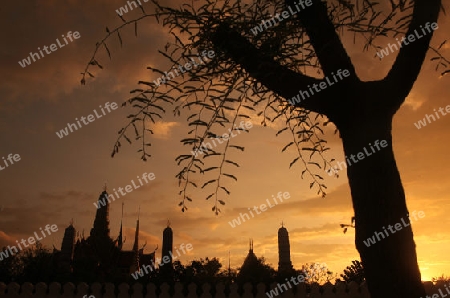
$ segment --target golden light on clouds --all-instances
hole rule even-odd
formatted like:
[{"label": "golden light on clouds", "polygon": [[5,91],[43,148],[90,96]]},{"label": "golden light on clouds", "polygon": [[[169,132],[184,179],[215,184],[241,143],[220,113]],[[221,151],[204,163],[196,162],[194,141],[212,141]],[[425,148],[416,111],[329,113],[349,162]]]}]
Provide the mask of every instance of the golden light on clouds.
[{"label": "golden light on clouds", "polygon": [[[209,190],[188,189],[194,198],[184,214],[177,205],[180,201],[178,180],[174,176],[181,170],[174,160],[178,154],[189,154],[191,149],[179,143],[190,129],[186,121],[186,113],[178,118],[171,115],[172,105],[163,106],[167,113],[155,123],[146,122],[154,134],[148,136],[150,158],[144,163],[137,153],[139,143],[123,144],[115,158],[110,157],[118,130],[126,124],[129,111],[119,106],[128,99],[138,80],[151,81],[160,75],[145,68],[150,65],[166,70],[171,66],[158,53],[171,38],[166,29],[156,24],[139,26],[137,38],[132,27],[122,32],[123,48],[117,40],[111,40],[111,60],[102,51],[100,61],[104,68],[94,70],[95,79],[89,79],[86,86],[80,86],[80,76],[91,56],[96,42],[103,38],[106,24],[111,28],[123,24],[114,11],[125,1],[92,1],[84,3],[43,0],[37,17],[33,7],[13,1],[5,2],[3,9],[14,13],[4,15],[3,21],[5,43],[0,58],[5,79],[1,87],[3,100],[0,104],[1,157],[13,153],[19,153],[23,160],[0,172],[0,203],[8,212],[0,211],[0,248],[30,235],[42,225],[57,223],[59,231],[42,241],[46,247],[60,247],[64,230],[73,218],[76,231],[91,231],[96,211],[92,203],[96,201],[106,179],[111,187],[124,185],[143,172],[155,172],[155,181],[128,194],[119,200],[125,201],[125,212],[135,212],[124,216],[125,249],[130,250],[133,243],[138,208],[142,206],[140,220],[140,244],[147,242],[145,253],[152,251],[157,243],[161,248],[162,232],[169,217],[174,234],[174,245],[192,242],[194,249],[183,258],[183,263],[208,256],[227,261],[230,250],[232,268],[240,267],[248,251],[248,238],[254,238],[256,256],[267,259],[275,268],[278,264],[277,231],[283,219],[290,236],[292,262],[297,269],[307,262],[325,262],[333,272],[339,273],[355,259],[360,259],[354,244],[354,229],[344,234],[339,224],[348,224],[353,214],[350,191],[345,171],[336,179],[317,169],[328,188],[326,198],[317,197],[316,190],[309,189],[309,179],[299,179],[303,169],[300,162],[289,168],[295,152],[281,153],[282,148],[292,140],[289,133],[274,136],[285,123],[283,117],[263,128],[257,112],[247,112],[253,125],[248,134],[243,132],[230,139],[232,144],[245,147],[245,152],[229,152],[239,166],[226,169],[239,180],[222,180],[232,195],[221,197],[226,203],[218,217],[212,211],[213,199],[206,201]],[[439,77],[429,53],[422,71],[404,105],[395,116],[393,127],[394,151],[405,191],[409,210],[424,210],[428,216],[413,226],[418,258],[424,281],[450,272],[450,259],[448,255],[450,216],[450,184],[446,167],[450,162],[448,147],[450,116],[444,116],[419,130],[413,124],[438,107],[450,105],[450,76]],[[366,51],[347,41],[348,49],[359,75],[371,79],[381,77],[388,72],[391,55],[384,61],[379,61],[374,52]],[[61,28],[80,31],[81,39],[24,69],[16,63],[30,52],[61,35]],[[118,110],[61,139],[54,132],[109,101],[119,104]],[[279,191],[289,191],[290,199],[234,228],[227,223],[255,205],[259,205]],[[341,138],[334,131],[334,124],[325,128],[325,138],[330,149],[325,156],[344,161]],[[111,237],[117,237],[120,225],[121,210],[119,202],[112,204],[110,211]],[[437,46],[448,37],[450,25],[447,17],[441,17],[432,44]],[[201,186],[210,174],[193,176],[193,181]],[[450,56],[450,43],[442,47],[443,55]],[[220,127],[220,133],[228,133],[228,127]],[[71,12],[69,18],[60,12]]]},{"label": "golden light on clouds", "polygon": [[411,92],[407,97],[404,103],[404,105],[410,107],[414,111],[418,110],[423,104],[426,101],[414,92]]},{"label": "golden light on clouds", "polygon": [[[153,124],[152,122],[151,126],[153,131],[153,137],[160,139],[167,139],[171,137],[171,132],[173,128],[178,126],[181,124],[177,122],[169,122],[157,121]],[[147,121],[150,122],[150,120]]]}]

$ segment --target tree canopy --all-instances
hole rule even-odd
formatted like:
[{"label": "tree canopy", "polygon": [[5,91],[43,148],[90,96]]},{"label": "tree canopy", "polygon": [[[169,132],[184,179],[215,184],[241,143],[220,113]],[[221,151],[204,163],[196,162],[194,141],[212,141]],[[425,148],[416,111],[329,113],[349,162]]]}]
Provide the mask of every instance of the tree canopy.
[{"label": "tree canopy", "polygon": [[[143,18],[154,17],[168,29],[172,38],[159,53],[173,65],[168,69],[146,68],[166,79],[164,84],[159,81],[138,81],[141,87],[129,91],[134,95],[122,104],[134,110],[127,116],[129,123],[119,131],[119,135],[113,149],[112,156],[118,153],[123,142],[131,143],[134,138],[142,146],[138,151],[144,161],[150,157],[152,126],[172,105],[174,115],[187,115],[187,123],[190,128],[187,137],[180,141],[190,147],[190,153],[180,154],[175,161],[182,168],[176,176],[179,180],[181,201],[179,205],[182,211],[188,210],[186,201],[193,201],[189,188],[208,188],[212,191],[205,199],[214,198],[213,210],[217,215],[225,202],[220,198],[231,193],[227,188],[227,179],[238,180],[231,171],[240,165],[228,158],[230,150],[244,151],[244,147],[237,145],[231,137],[224,136],[223,131],[234,132],[248,131],[246,127],[239,126],[239,122],[261,116],[264,127],[270,122],[280,121],[286,124],[276,135],[288,133],[293,139],[281,151],[292,150],[298,155],[289,163],[289,169],[299,162],[302,164],[301,176],[310,179],[310,188],[315,188],[319,196],[326,197],[326,186],[322,176],[324,172],[332,170],[333,159],[324,158],[324,153],[329,150],[324,139],[324,127],[332,123],[317,107],[317,101],[304,101],[302,108],[296,108],[285,100],[292,98],[274,86],[280,72],[286,72],[292,79],[284,84],[296,85],[294,79],[307,77],[299,73],[322,76],[326,73],[311,40],[311,35],[306,28],[299,26],[297,18],[293,15],[274,26],[261,26],[262,20],[269,20],[286,10],[286,5],[294,6],[292,2],[259,0],[249,3],[242,1],[217,1],[209,0],[182,4],[179,9],[161,5],[158,1],[152,0],[154,11],[148,14],[141,5],[142,16],[129,20],[117,15],[124,23],[112,30],[106,28],[107,34],[104,39],[97,43],[95,52],[82,75],[81,83],[86,84],[86,75],[93,77],[91,66],[103,67],[96,57],[97,51],[103,47],[111,59],[111,53],[106,42],[114,36],[123,44],[121,30],[128,25],[133,26],[138,36],[138,24]],[[390,1],[390,7],[378,2],[362,0],[351,1],[327,1],[327,15],[340,36],[351,35],[354,41],[363,40],[362,51],[375,52],[383,48],[376,40],[381,36],[397,37],[405,33],[412,19],[413,1]],[[225,52],[219,47],[223,40],[216,40],[222,32],[227,32],[246,46],[247,55],[255,57],[254,61],[237,57],[242,49],[238,48]],[[436,54],[432,59],[439,69],[450,64],[439,52],[441,46],[431,48]],[[178,67],[187,63],[198,64],[187,72],[177,71]],[[203,185],[196,185],[193,178],[197,173],[205,177]],[[225,143],[223,148],[201,146],[206,142]],[[201,65],[202,58],[208,51],[213,51],[214,57]],[[306,83],[313,85],[319,79],[309,78]],[[264,30],[255,35],[254,30],[258,25]],[[259,63],[264,64],[264,71],[259,70]],[[315,97],[323,95],[316,92]],[[204,154],[192,154],[199,151]]]}]

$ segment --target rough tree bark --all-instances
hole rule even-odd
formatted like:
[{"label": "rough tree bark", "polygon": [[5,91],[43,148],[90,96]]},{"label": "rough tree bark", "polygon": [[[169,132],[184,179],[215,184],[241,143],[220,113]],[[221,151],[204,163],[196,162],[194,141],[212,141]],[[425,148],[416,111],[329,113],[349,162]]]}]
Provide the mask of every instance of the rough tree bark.
[{"label": "rough tree bark", "polygon": [[[355,242],[364,267],[369,290],[372,298],[401,297],[405,298],[422,297],[426,295],[418,266],[412,230],[410,225],[369,247],[362,242],[389,225],[401,224],[401,219],[408,221],[408,212],[403,188],[393,153],[392,142],[392,119],[410,91],[420,72],[432,35],[428,34],[406,46],[402,47],[389,73],[382,81],[361,82],[356,74],[355,69],[340,39],[327,15],[326,5],[319,0],[313,0],[313,5],[297,15],[307,33],[316,52],[325,76],[330,76],[332,72],[346,69],[351,73],[349,77],[295,105],[325,115],[339,128],[346,156],[355,155],[377,140],[385,140],[389,146],[348,167],[347,172],[355,215],[356,235]],[[222,24],[211,39],[218,51],[222,50],[255,78],[269,89],[287,99],[295,95],[301,90],[307,90],[307,86],[322,81],[288,69],[276,63],[273,58],[262,52],[227,24]],[[412,19],[406,36],[419,29],[421,25],[437,21],[441,5],[441,0],[415,0]],[[287,0],[285,4],[292,5],[293,0]]]}]

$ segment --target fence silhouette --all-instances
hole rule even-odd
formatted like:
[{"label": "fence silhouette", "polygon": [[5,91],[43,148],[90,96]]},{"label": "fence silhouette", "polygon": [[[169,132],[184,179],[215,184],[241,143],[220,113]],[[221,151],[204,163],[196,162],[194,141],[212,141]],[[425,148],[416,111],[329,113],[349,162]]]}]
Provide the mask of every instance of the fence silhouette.
[{"label": "fence silhouette", "polygon": [[[245,284],[243,288],[243,293],[239,294],[238,285],[234,284],[230,286],[229,291],[225,291],[225,285],[221,283],[215,285],[215,295],[211,294],[212,285],[204,284],[199,288],[194,284],[189,284],[185,290],[182,283],[176,283],[172,291],[169,285],[164,284],[159,287],[151,283],[145,286],[139,283],[129,285],[124,283],[117,286],[111,283],[99,284],[101,283],[94,283],[90,286],[82,282],[76,286],[70,282],[63,285],[55,282],[48,285],[44,283],[39,283],[35,285],[29,283],[25,283],[21,285],[14,283],[5,284],[0,281],[0,298],[20,298],[24,297],[29,298],[265,298],[270,297],[266,292],[270,289],[278,288],[276,283],[270,285],[269,289],[263,284],[258,284],[254,290],[251,284]],[[316,284],[310,285],[309,290],[303,282],[296,286],[296,292],[290,289],[272,297],[285,298],[370,298],[370,295],[365,284],[360,286],[353,282],[349,284],[343,283],[338,283],[335,285],[328,283],[322,286]],[[424,283],[428,296],[437,293],[440,289],[444,294],[446,290],[443,282],[439,282],[435,285],[429,281]],[[256,294],[252,293],[253,289]]]}]

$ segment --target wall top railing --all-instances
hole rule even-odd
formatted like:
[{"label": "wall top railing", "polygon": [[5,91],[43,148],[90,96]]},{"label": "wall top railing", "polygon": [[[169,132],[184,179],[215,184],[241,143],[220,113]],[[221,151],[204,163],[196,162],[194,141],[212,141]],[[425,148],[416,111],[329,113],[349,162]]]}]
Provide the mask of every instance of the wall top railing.
[{"label": "wall top railing", "polygon": [[[124,283],[117,286],[111,283],[94,283],[90,285],[83,283],[76,285],[70,283],[62,284],[55,282],[49,284],[41,283],[34,284],[26,282],[20,285],[15,282],[7,284],[0,282],[0,298],[17,298],[21,297],[34,298],[287,298],[370,298],[366,284],[359,285],[353,282],[348,284],[341,282],[334,285],[329,283],[323,285],[313,284],[311,286],[301,283],[289,289],[276,283],[271,284],[268,288],[265,284],[260,283],[254,288],[250,283],[244,284],[242,291],[237,284],[231,284],[228,289],[223,283],[212,285],[206,283],[200,286],[193,283],[186,285],[179,283],[175,283],[172,289],[169,284],[163,284],[159,287],[151,283],[146,285],[135,283],[131,285]],[[424,282],[425,287],[428,295],[444,293],[450,294],[450,284],[441,281],[436,284],[429,282]]]}]

